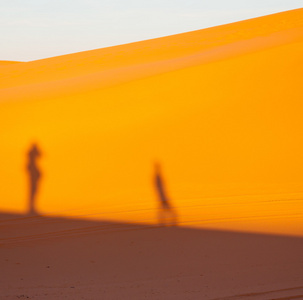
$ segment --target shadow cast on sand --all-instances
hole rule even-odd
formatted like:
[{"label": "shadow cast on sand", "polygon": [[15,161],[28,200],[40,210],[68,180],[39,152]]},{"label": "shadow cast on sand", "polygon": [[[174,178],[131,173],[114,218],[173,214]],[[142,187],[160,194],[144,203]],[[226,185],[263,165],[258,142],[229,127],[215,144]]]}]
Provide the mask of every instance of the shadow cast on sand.
[{"label": "shadow cast on sand", "polygon": [[0,218],[0,253],[2,274],[6,274],[0,284],[0,295],[12,299],[21,294],[32,296],[41,299],[197,299],[270,299],[277,297],[303,295],[303,275],[302,266],[303,238],[293,237],[194,229],[179,227],[163,227],[114,222],[81,220],[58,217],[33,216],[1,213]]},{"label": "shadow cast on sand", "polygon": [[177,226],[178,224],[178,218],[177,214],[176,209],[172,206],[171,201],[167,195],[167,193],[162,173],[161,166],[157,161],[154,165],[154,185],[156,190],[158,201],[159,206],[158,211],[158,219],[159,225],[164,226]]},{"label": "shadow cast on sand", "polygon": [[29,179],[29,196],[28,201],[29,205],[28,212],[29,215],[36,215],[38,214],[36,208],[36,202],[37,194],[39,189],[39,185],[41,180],[41,172],[39,169],[37,161],[38,159],[41,155],[41,151],[36,143],[33,143],[30,148],[27,154],[28,159],[27,166],[27,171]]}]

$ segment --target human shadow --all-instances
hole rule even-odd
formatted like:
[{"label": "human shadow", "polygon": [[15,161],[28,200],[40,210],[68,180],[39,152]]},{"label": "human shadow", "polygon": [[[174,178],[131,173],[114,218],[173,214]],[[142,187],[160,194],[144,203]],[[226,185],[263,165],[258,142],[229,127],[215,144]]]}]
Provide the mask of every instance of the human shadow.
[{"label": "human shadow", "polygon": [[163,178],[160,164],[156,162],[154,165],[154,183],[156,190],[158,198],[159,207],[158,212],[158,217],[159,225],[168,226],[176,226],[178,222],[177,219],[177,214],[175,209],[171,204],[171,200],[168,198]]},{"label": "human shadow", "polygon": [[28,214],[32,215],[36,215],[37,213],[36,206],[36,202],[37,194],[39,186],[41,179],[41,172],[37,164],[37,159],[41,156],[41,152],[38,147],[37,144],[33,143],[30,148],[27,154],[28,159],[27,166],[27,171],[29,179],[29,193],[28,206],[29,204],[28,210]]}]

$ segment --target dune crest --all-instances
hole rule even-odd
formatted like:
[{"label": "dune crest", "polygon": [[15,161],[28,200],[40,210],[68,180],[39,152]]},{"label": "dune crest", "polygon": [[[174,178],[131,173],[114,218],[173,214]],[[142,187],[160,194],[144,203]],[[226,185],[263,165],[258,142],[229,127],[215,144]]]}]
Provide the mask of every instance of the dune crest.
[{"label": "dune crest", "polygon": [[7,66],[9,66],[20,63],[22,62],[16,61],[10,61],[4,60],[0,60],[0,67]]},{"label": "dune crest", "polygon": [[108,77],[112,77],[111,83],[116,85],[116,81],[127,81],[132,72],[137,74],[132,79],[148,76],[152,76],[161,73],[238,56],[264,49],[295,42],[302,42],[302,30],[303,26],[301,21],[302,9],[295,10],[239,22],[181,34],[129,44],[65,55],[31,62],[6,70],[5,77],[1,80],[0,87],[4,88],[55,81],[51,88],[57,87],[59,81],[63,80],[62,85],[75,80],[85,86],[92,80],[102,85]]}]

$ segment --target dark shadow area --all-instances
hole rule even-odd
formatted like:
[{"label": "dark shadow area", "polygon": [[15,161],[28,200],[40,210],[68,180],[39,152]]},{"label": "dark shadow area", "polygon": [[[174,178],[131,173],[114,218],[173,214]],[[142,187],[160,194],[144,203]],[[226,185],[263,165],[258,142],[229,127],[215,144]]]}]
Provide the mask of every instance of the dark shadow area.
[{"label": "dark shadow area", "polygon": [[59,217],[35,216],[0,213],[0,266],[3,277],[0,283],[0,296],[12,295],[11,299],[21,294],[40,299],[189,299],[280,299],[303,294],[303,275],[302,266],[303,238],[272,235],[197,229],[181,227],[164,227],[117,222],[83,220]]},{"label": "dark shadow area", "polygon": [[37,214],[36,205],[36,200],[40,182],[41,180],[41,172],[38,167],[37,161],[40,156],[41,156],[41,152],[38,147],[37,144],[33,143],[27,154],[28,160],[27,165],[27,169],[29,180],[29,192],[28,205],[29,203],[28,213],[31,215],[35,215]]},{"label": "dark shadow area", "polygon": [[164,181],[160,164],[155,162],[154,167],[154,183],[158,198],[159,207],[158,212],[158,216],[159,224],[163,226],[176,226],[178,223],[177,218],[177,214],[175,209],[171,204],[171,200],[168,198]]}]

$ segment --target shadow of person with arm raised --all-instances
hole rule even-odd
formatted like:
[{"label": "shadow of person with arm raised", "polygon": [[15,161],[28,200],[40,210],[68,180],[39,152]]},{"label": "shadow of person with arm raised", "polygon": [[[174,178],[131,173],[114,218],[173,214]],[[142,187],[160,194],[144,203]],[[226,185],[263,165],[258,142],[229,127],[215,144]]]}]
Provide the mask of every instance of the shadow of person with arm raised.
[{"label": "shadow of person with arm raised", "polygon": [[41,173],[38,167],[37,163],[37,159],[41,156],[41,152],[36,144],[34,142],[31,147],[27,154],[28,160],[27,166],[27,170],[29,178],[29,198],[28,202],[29,204],[28,213],[31,215],[35,215],[37,214],[36,205],[36,201],[37,193],[39,185],[41,178]]},{"label": "shadow of person with arm raised", "polygon": [[167,195],[164,182],[161,171],[161,167],[159,163],[155,163],[154,166],[154,183],[158,197],[159,206],[158,215],[159,225],[166,226],[176,226],[177,224],[177,214],[175,210],[171,205],[171,202]]}]

